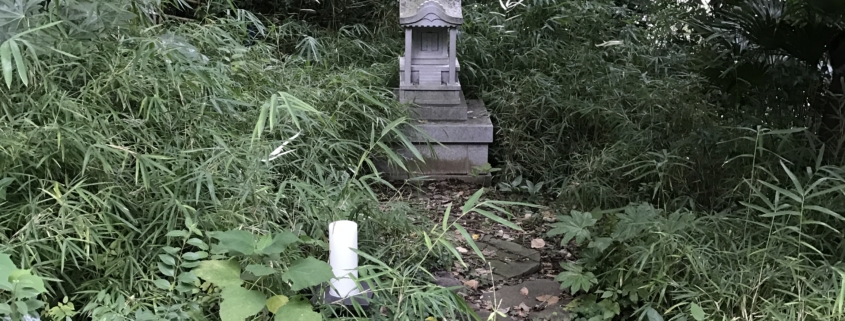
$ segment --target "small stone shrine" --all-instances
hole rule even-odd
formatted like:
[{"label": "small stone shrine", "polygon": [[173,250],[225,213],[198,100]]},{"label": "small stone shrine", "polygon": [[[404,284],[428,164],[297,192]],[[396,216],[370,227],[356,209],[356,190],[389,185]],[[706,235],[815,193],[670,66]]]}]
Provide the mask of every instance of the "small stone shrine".
[{"label": "small stone shrine", "polygon": [[410,105],[415,127],[426,134],[407,131],[409,137],[426,160],[420,164],[409,151],[402,149],[396,151],[406,159],[410,173],[397,168],[391,168],[385,171],[389,179],[404,179],[424,176],[435,179],[456,179],[489,182],[490,174],[473,175],[473,169],[488,164],[488,145],[493,141],[493,127],[484,104],[479,100],[465,100],[459,79],[460,65],[456,55],[456,46],[459,26],[463,23],[461,0],[399,0],[400,8],[399,21],[404,30],[405,42],[404,56],[399,58],[400,85],[398,95],[399,101]]}]

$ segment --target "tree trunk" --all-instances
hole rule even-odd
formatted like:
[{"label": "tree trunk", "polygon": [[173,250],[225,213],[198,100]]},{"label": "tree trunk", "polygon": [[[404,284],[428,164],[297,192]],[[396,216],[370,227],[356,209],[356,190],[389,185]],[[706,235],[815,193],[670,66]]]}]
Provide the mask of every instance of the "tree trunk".
[{"label": "tree trunk", "polygon": [[840,32],[829,44],[827,49],[829,59],[832,69],[832,78],[829,89],[831,95],[827,98],[823,108],[822,115],[821,127],[819,131],[819,138],[831,147],[838,147],[842,138],[842,122],[839,115],[843,100],[843,77],[845,77],[845,32]]}]

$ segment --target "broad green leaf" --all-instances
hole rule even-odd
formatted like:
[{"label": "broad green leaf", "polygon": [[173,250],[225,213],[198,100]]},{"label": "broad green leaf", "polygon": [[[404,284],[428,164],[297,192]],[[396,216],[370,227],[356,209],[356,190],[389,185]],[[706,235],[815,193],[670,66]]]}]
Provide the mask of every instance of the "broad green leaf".
[{"label": "broad green leaf", "polygon": [[14,58],[16,64],[16,68],[19,76],[23,84],[26,86],[28,85],[28,78],[26,65],[21,53],[20,48],[17,44],[13,39],[9,39],[8,41],[10,45],[11,52]]},{"label": "broad green leaf", "polygon": [[12,314],[12,310],[10,306],[8,304],[4,303],[0,303],[0,315],[10,315]]},{"label": "broad green leaf", "polygon": [[316,259],[312,257],[306,257],[308,258],[298,260],[293,263],[288,270],[282,274],[282,279],[286,282],[291,282],[291,291],[298,291],[304,288],[320,284],[320,283],[328,281],[334,277],[331,266],[327,263]]},{"label": "broad green leaf", "polygon": [[208,251],[209,247],[205,242],[197,238],[190,238],[186,243],[190,245],[194,246],[204,251]]},{"label": "broad green leaf", "polygon": [[209,253],[202,251],[198,252],[188,252],[183,254],[182,256],[184,259],[194,261],[207,258]]},{"label": "broad green leaf", "polygon": [[0,290],[10,291],[13,289],[12,285],[9,281],[9,277],[13,271],[17,270],[17,266],[13,262],[10,256],[6,254],[0,254]]},{"label": "broad green leaf", "polygon": [[175,266],[176,264],[175,258],[167,254],[160,254],[159,257],[160,261],[164,263],[171,266]]},{"label": "broad green leaf", "polygon": [[322,321],[322,316],[314,311],[309,301],[299,298],[301,299],[295,299],[280,307],[276,312],[274,321]]},{"label": "broad green leaf", "polygon": [[265,265],[248,265],[245,270],[251,273],[256,276],[263,276],[272,274],[276,272],[276,270]]},{"label": "broad green leaf", "polygon": [[211,236],[219,241],[219,245],[225,250],[239,253],[245,255],[252,255],[254,252],[256,242],[255,237],[253,234],[247,231],[239,230],[229,230],[231,231],[217,232]]},{"label": "broad green leaf", "polygon": [[188,283],[192,283],[199,280],[197,276],[192,272],[184,272],[180,274],[179,273],[178,280],[181,282]]},{"label": "broad green leaf", "polygon": [[14,179],[10,177],[6,177],[2,179],[0,179],[0,201],[5,201],[6,199],[6,189],[14,180]]},{"label": "broad green leaf", "polygon": [[549,236],[554,236],[564,234],[564,236],[561,241],[561,245],[567,244],[570,240],[574,238],[576,243],[580,245],[589,238],[591,234],[588,228],[594,226],[597,221],[592,215],[591,213],[586,212],[572,211],[569,216],[564,215],[558,216],[558,222],[552,225],[554,228],[546,233]]},{"label": "broad green leaf", "polygon": [[522,228],[504,218],[500,217],[494,213],[489,211],[476,208],[474,211],[498,223],[510,228],[518,231],[522,231]]},{"label": "broad green leaf", "polygon": [[257,242],[255,246],[255,253],[262,254],[262,250],[272,244],[272,236],[269,234],[265,234],[260,237]]},{"label": "broad green leaf", "polygon": [[221,291],[220,316],[222,321],[243,321],[247,318],[260,312],[265,307],[266,297],[261,292],[250,290],[238,286],[225,288]]},{"label": "broad green leaf", "polygon": [[476,206],[476,204],[479,200],[484,191],[483,187],[476,192],[467,200],[462,208],[463,213],[468,213],[472,208]]},{"label": "broad green leaf", "polygon": [[611,245],[613,241],[611,238],[607,237],[600,237],[602,238],[597,238],[591,241],[590,242],[587,247],[590,248],[594,248],[598,250],[599,252],[603,252],[606,249]]},{"label": "broad green leaf", "polygon": [[197,267],[201,263],[198,261],[183,261],[181,265],[182,268],[188,268],[188,269]]},{"label": "broad green leaf", "polygon": [[482,252],[474,241],[470,235],[462,226],[458,224],[454,224],[454,225],[459,232],[474,251],[479,258],[486,262],[486,260],[484,257]]},{"label": "broad green leaf", "polygon": [[570,263],[562,263],[561,266],[565,269],[556,276],[555,280],[561,282],[561,289],[569,289],[573,295],[582,290],[587,291],[593,284],[597,284],[597,280],[594,274],[590,272],[585,273],[581,267]]},{"label": "broad green leaf", "polygon": [[162,279],[157,279],[153,281],[154,285],[160,289],[165,290],[169,290],[171,285],[171,283],[166,280]]},{"label": "broad green leaf", "polygon": [[650,307],[646,307],[644,312],[646,315],[649,321],[664,321],[664,320],[660,313],[656,310]]},{"label": "broad green leaf", "polygon": [[31,293],[42,293],[47,292],[43,280],[39,277],[31,274],[31,271],[27,269],[17,269],[19,270],[14,270],[9,274],[8,279],[9,282],[13,283],[18,290],[22,288],[24,289],[35,290]]},{"label": "broad green leaf", "polygon": [[264,248],[259,247],[259,253],[270,255],[271,254],[279,254],[285,251],[286,248],[290,245],[299,242],[299,238],[293,233],[288,231],[282,231],[274,236],[271,243]]},{"label": "broad green leaf", "polygon": [[166,246],[162,248],[165,252],[169,254],[174,255],[180,251],[180,249],[175,247],[167,246]]},{"label": "broad green leaf", "polygon": [[690,303],[690,313],[695,320],[697,321],[701,321],[705,320],[706,315],[702,308],[697,304],[693,302],[694,303]]},{"label": "broad green leaf", "polygon": [[165,264],[161,262],[157,262],[157,265],[160,272],[166,276],[173,277],[174,275],[174,268]]},{"label": "broad green leaf", "polygon": [[0,45],[0,66],[2,67],[3,75],[7,88],[11,88],[13,73],[12,58],[11,54],[10,39],[1,44]]},{"label": "broad green leaf", "polygon": [[193,269],[192,271],[196,276],[209,282],[221,288],[238,287],[244,282],[240,278],[240,267],[237,261],[208,260],[200,262],[199,266]]},{"label": "broad green leaf", "polygon": [[23,301],[13,301],[13,303],[18,313],[24,315],[28,314],[29,310],[29,309],[25,302]]},{"label": "broad green leaf", "polygon": [[277,295],[267,299],[265,304],[267,308],[270,312],[275,314],[279,308],[283,306],[288,303],[289,300],[287,296],[281,295]]},{"label": "broad green leaf", "polygon": [[186,237],[190,235],[189,232],[182,230],[173,230],[175,231],[170,231],[164,236],[169,237]]},{"label": "broad green leaf", "polygon": [[450,214],[452,207],[452,203],[448,203],[444,212],[444,216],[443,218],[442,225],[443,231],[446,231],[448,228],[448,223]]}]

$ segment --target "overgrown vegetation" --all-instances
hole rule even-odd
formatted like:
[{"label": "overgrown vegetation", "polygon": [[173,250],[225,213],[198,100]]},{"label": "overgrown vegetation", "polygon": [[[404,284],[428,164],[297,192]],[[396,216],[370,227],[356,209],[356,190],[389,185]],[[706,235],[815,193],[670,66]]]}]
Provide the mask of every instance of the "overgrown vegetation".
[{"label": "overgrown vegetation", "polygon": [[[429,283],[429,271],[461,259],[446,237],[456,230],[472,243],[459,225],[434,226],[402,204],[379,205],[372,186],[383,183],[372,163],[378,156],[395,160],[390,144],[402,144],[405,111],[393,98],[401,46],[394,1],[101,1],[4,1],[0,2],[0,59],[4,89],[0,95],[0,254],[0,312],[17,320],[33,310],[55,320],[84,317],[99,320],[151,320],[278,319],[279,309],[292,309],[312,318],[361,314],[367,319],[440,320],[467,309],[461,297]],[[845,313],[845,261],[843,245],[845,183],[835,117],[840,108],[844,9],[838,2],[762,0],[716,1],[707,8],[693,1],[527,0],[520,2],[465,1],[459,49],[465,92],[486,101],[497,127],[492,163],[500,190],[520,191],[531,202],[543,193],[556,196],[559,215],[549,236],[579,245],[578,262],[562,262],[561,284],[578,297],[570,308],[583,320],[842,320]],[[338,311],[303,301],[328,274],[301,275],[297,270],[325,271],[326,225],[341,218],[359,222],[363,279],[377,283],[380,291],[370,311]],[[512,205],[476,199],[460,213],[475,211],[506,225],[507,214],[488,211]]]}]

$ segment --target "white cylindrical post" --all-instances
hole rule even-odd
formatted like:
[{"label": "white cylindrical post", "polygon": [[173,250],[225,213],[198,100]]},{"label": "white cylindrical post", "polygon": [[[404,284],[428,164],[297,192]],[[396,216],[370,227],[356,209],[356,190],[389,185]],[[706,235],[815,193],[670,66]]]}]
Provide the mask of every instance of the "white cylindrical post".
[{"label": "white cylindrical post", "polygon": [[358,276],[358,255],[351,249],[357,249],[358,245],[357,224],[356,222],[345,220],[333,222],[329,224],[329,246],[330,250],[329,259],[335,278],[331,280],[330,295],[341,298],[357,295],[359,291],[354,280],[348,276],[351,274],[356,280]]}]

